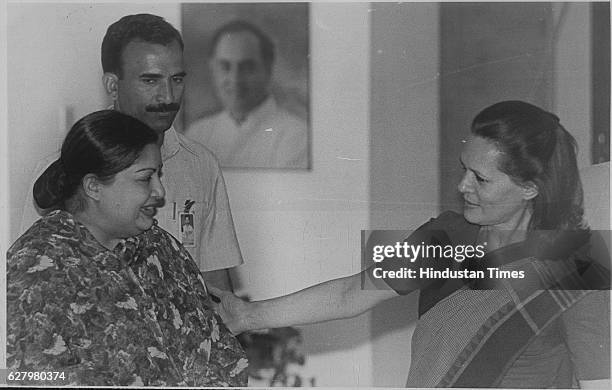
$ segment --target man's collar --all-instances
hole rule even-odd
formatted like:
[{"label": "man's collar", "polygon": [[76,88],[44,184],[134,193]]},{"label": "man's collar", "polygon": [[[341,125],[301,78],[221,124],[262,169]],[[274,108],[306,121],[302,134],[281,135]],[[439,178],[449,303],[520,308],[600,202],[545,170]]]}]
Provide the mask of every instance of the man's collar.
[{"label": "man's collar", "polygon": [[180,141],[177,133],[173,126],[172,126],[167,130],[163,133],[164,139],[163,143],[161,147],[161,155],[163,162],[175,155],[179,151],[181,142]]},{"label": "man's collar", "polygon": [[162,160],[164,161],[170,158],[175,155],[179,151],[181,147],[183,148],[195,156],[199,156],[199,151],[193,147],[197,144],[175,130],[174,126],[171,126],[164,134],[164,141],[161,148]]}]

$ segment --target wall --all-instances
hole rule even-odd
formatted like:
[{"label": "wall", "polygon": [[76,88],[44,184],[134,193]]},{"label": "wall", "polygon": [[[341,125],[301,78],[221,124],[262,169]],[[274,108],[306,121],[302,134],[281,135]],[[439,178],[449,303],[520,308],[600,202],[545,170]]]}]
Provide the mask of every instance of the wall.
[{"label": "wall", "polygon": [[454,194],[461,168],[457,165],[460,141],[468,135],[470,123],[475,114],[488,105],[498,101],[519,99],[533,103],[557,114],[563,124],[576,138],[579,149],[578,161],[579,167],[590,165],[591,158],[592,108],[592,54],[591,39],[591,3],[525,3],[515,4],[493,3],[445,3],[442,7],[441,109],[440,114],[442,136],[441,165],[442,169],[441,190],[442,203],[447,208],[460,209],[460,199]]},{"label": "wall", "polygon": [[579,168],[591,165],[591,139],[593,122],[591,108],[592,101],[591,36],[591,16],[590,11],[591,3],[553,3],[552,7],[554,18],[558,27],[554,43],[554,55],[553,112],[557,113],[563,125],[576,139],[579,148],[578,161]]},{"label": "wall", "polygon": [[[370,223],[372,229],[414,229],[439,213],[438,195],[439,191],[438,159],[439,127],[438,119],[439,101],[439,3],[372,3],[371,77],[370,164]],[[371,324],[373,379],[373,386],[405,387],[410,358],[410,342],[416,318],[416,295],[407,297],[397,298],[375,308],[372,312]]]},{"label": "wall", "polygon": [[611,94],[610,87],[611,81],[610,40],[611,36],[610,13],[610,2],[605,2],[591,3],[590,10],[590,55],[592,62],[590,67],[591,75],[591,86],[592,90],[591,97],[591,121],[593,129],[591,143],[591,162],[596,163],[610,161],[610,116]]},{"label": "wall", "polygon": [[449,2],[441,4],[440,83],[440,131],[441,203],[444,209],[461,210],[463,201],[456,188],[463,174],[459,160],[462,142],[469,135],[471,122],[477,113],[494,103],[507,100],[523,100],[551,111],[554,47],[554,23],[550,3],[541,2],[495,3],[490,2],[460,3]]},{"label": "wall", "polygon": [[[246,262],[237,273],[241,284],[240,289],[259,299],[286,294],[325,280],[354,273],[359,270],[360,231],[368,226],[368,214],[369,42],[369,16],[367,4],[335,4],[313,3],[311,7],[311,73],[312,171],[230,170],[224,172],[239,240]],[[317,386],[371,386],[371,363],[369,348],[369,324],[367,315],[353,319],[303,327],[304,341],[308,355],[304,377],[315,376]]]}]

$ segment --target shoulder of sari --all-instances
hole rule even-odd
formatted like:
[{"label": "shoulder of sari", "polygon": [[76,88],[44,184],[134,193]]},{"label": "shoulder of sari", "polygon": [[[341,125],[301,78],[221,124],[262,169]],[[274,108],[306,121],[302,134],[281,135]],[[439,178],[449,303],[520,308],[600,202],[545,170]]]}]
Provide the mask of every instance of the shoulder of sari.
[{"label": "shoulder of sari", "polygon": [[[20,262],[31,262],[42,257],[52,259],[58,269],[62,269],[64,265],[78,264],[71,260],[94,259],[103,265],[114,256],[97,242],[91,233],[68,212],[60,210],[56,210],[39,219],[11,246],[7,253],[8,264],[16,264]],[[114,261],[110,261],[114,267]]]},{"label": "shoulder of sari", "polygon": [[573,255],[577,270],[586,285],[590,289],[599,290],[610,289],[611,270],[610,245],[611,238],[610,231],[590,231],[590,235],[587,243],[578,248]]},{"label": "shoulder of sari", "polygon": [[429,237],[435,237],[438,244],[458,244],[473,243],[478,233],[479,226],[468,222],[463,215],[454,211],[445,211],[437,217],[432,219],[418,228],[416,232],[419,232],[419,236],[429,233]]},{"label": "shoulder of sari", "polygon": [[99,325],[107,324],[107,319],[98,315],[102,296],[107,298],[117,291],[109,280],[115,280],[116,271],[120,265],[113,253],[103,248],[68,212],[56,211],[40,219],[12,246],[8,253],[7,276],[7,365],[12,368],[31,371],[51,370],[56,371],[69,366],[75,369],[66,373],[66,381],[57,384],[72,382],[76,378],[82,350],[98,351],[96,340],[89,336],[93,331],[91,327],[86,330],[74,316],[95,322]]},{"label": "shoulder of sari", "polygon": [[10,247],[7,256],[8,258],[12,257],[15,253],[27,247],[31,250],[43,250],[49,245],[43,245],[53,240],[65,241],[75,237],[77,234],[75,221],[69,213],[60,210],[56,210],[44,216],[38,220],[19,237]]},{"label": "shoulder of sari", "polygon": [[[477,237],[479,226],[470,223],[460,214],[453,211],[446,211],[418,228],[407,240],[414,245],[422,244],[439,246],[444,248],[450,245],[456,246],[474,243]],[[419,295],[419,316],[421,316],[443,299],[468,283],[462,279],[446,279],[440,278],[426,280],[421,287]],[[462,265],[452,259],[440,257],[429,261],[427,265],[421,264],[420,260],[416,263],[418,267],[436,268],[437,270],[454,269]]]},{"label": "shoulder of sari", "polygon": [[456,212],[451,210],[442,212],[437,218],[431,218],[427,224],[438,228],[453,229],[464,227],[469,224],[465,219],[462,214]]},{"label": "shoulder of sari", "polygon": [[[610,283],[609,254],[598,243],[593,241],[593,235],[587,230],[555,232],[539,231],[531,232],[528,238],[521,242],[515,243],[488,253],[480,260],[469,262],[468,268],[472,270],[505,267],[523,271],[524,278],[512,280],[511,285],[516,285],[524,289],[535,282],[542,289],[588,290],[609,289]],[[499,287],[498,281],[489,279],[479,281],[472,287],[478,289],[486,289]]]}]

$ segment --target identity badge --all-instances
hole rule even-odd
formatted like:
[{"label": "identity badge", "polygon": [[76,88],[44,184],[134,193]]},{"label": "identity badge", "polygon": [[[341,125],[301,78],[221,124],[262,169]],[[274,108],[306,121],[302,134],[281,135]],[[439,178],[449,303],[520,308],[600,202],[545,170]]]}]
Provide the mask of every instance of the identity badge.
[{"label": "identity badge", "polygon": [[184,247],[195,247],[195,232],[194,228],[195,224],[195,214],[190,212],[180,212],[179,215],[179,238]]}]

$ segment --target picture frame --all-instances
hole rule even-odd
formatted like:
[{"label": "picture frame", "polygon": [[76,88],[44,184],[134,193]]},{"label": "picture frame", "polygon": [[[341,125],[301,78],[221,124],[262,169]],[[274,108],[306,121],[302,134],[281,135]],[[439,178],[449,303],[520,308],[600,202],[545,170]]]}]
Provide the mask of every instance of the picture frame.
[{"label": "picture frame", "polygon": [[[307,169],[311,167],[310,134],[310,98],[309,3],[186,3],[181,5],[182,31],[185,44],[185,66],[189,80],[189,87],[185,92],[183,115],[184,133],[208,148],[216,155],[222,168],[262,168]],[[239,87],[232,86],[235,100],[241,99],[258,88],[267,89],[266,99],[247,111],[244,122],[233,120],[232,111],[220,96],[219,90],[211,63],[219,45],[226,45],[222,37],[212,49],[211,40],[216,31],[229,22],[242,22],[254,26],[272,41],[274,57],[271,67],[269,82],[255,86],[243,80]],[[274,103],[273,108],[269,107],[271,99]]]}]

